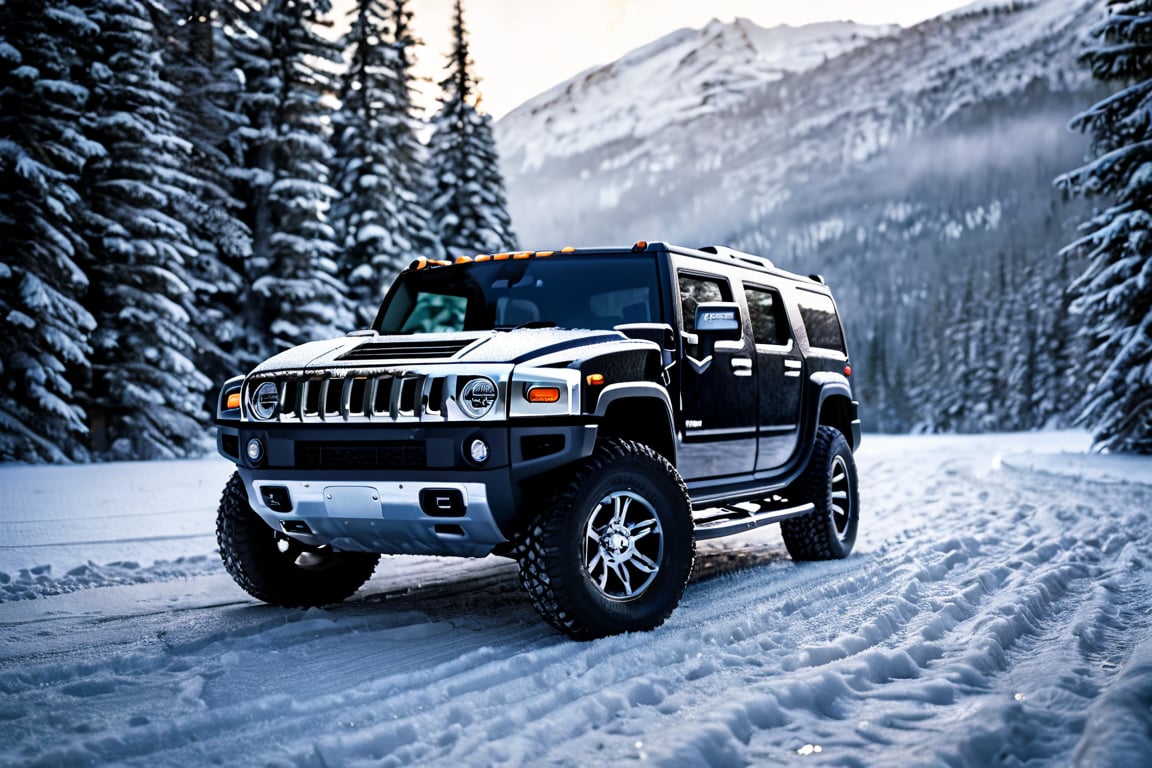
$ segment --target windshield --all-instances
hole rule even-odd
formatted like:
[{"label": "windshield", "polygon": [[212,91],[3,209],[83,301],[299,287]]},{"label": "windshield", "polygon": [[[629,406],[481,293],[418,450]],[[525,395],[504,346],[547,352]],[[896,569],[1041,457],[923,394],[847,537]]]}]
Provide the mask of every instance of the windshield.
[{"label": "windshield", "polygon": [[386,298],[374,327],[381,333],[442,333],[526,327],[552,327],[590,329],[609,329],[624,323],[661,322],[657,269],[654,254],[597,255],[584,254],[568,257],[560,256],[474,263],[402,272]]}]

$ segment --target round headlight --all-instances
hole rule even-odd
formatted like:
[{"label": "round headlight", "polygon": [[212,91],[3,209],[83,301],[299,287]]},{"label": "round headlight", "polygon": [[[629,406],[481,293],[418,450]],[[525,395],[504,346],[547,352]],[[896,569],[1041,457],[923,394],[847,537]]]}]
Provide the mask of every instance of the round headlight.
[{"label": "round headlight", "polygon": [[492,410],[497,398],[497,389],[495,383],[487,378],[479,377],[468,380],[460,390],[459,403],[462,410],[469,416],[477,419],[482,417]]},{"label": "round headlight", "polygon": [[271,419],[275,413],[279,402],[279,393],[277,385],[273,382],[264,382],[257,387],[251,399],[251,404],[256,419],[265,420]]}]

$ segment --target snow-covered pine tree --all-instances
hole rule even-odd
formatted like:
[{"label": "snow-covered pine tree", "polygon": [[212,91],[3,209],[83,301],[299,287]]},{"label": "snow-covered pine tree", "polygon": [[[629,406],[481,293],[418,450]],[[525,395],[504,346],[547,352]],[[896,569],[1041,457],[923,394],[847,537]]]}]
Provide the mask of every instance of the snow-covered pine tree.
[{"label": "snow-covered pine tree", "polygon": [[85,244],[77,229],[76,214],[83,204],[75,188],[85,160],[101,150],[77,131],[77,121],[88,99],[87,90],[71,80],[70,73],[78,61],[74,42],[95,36],[96,30],[75,5],[65,0],[7,0],[0,15],[0,243],[0,316],[4,320],[0,338],[0,461],[64,461],[85,459],[85,414],[78,402],[75,386],[87,373],[94,320],[78,301],[89,281],[77,263],[85,259]]},{"label": "snow-covered pine tree", "polygon": [[448,75],[441,83],[440,107],[433,121],[434,130],[430,140],[430,165],[434,186],[433,197],[429,207],[445,252],[450,257],[518,248],[507,209],[504,185],[489,116],[480,112],[477,82],[473,75],[461,0],[456,0],[454,8],[453,49],[448,58]]},{"label": "snow-covered pine tree", "polygon": [[428,211],[424,207],[428,187],[424,150],[417,136],[418,121],[413,114],[410,48],[414,45],[408,0],[359,0],[351,10],[352,26],[341,42],[350,62],[340,84],[341,109],[334,115],[334,185],[341,195],[332,211],[342,247],[339,261],[348,284],[358,326],[370,325],[385,290],[397,273],[418,257],[441,258],[440,242],[430,228]]},{"label": "snow-covered pine tree", "polygon": [[178,133],[190,143],[191,155],[187,173],[198,182],[191,210],[185,218],[195,253],[188,261],[187,271],[197,310],[191,321],[197,344],[195,363],[215,383],[255,364],[256,360],[237,360],[241,299],[246,286],[243,277],[246,259],[251,254],[251,235],[239,217],[241,206],[233,188],[237,172],[234,158],[227,150],[229,137],[245,120],[235,109],[241,81],[228,65],[229,56],[217,54],[220,47],[227,53],[231,40],[222,34],[222,14],[232,8],[221,0],[164,0],[168,14],[155,14],[157,27],[164,45],[163,78],[176,86],[173,117]]},{"label": "snow-covered pine tree", "polygon": [[86,135],[104,147],[107,155],[88,161],[80,186],[89,206],[84,219],[90,254],[86,266],[93,283],[84,303],[98,320],[93,336],[92,379],[87,405],[93,450],[103,458],[146,459],[181,457],[197,450],[204,435],[205,393],[211,385],[191,360],[195,346],[191,331],[192,296],[186,275],[186,261],[195,255],[183,217],[189,213],[195,183],[185,173],[189,156],[189,144],[175,135],[171,116],[173,89],[160,79],[157,43],[149,6],[140,0],[87,0],[88,17],[100,27],[86,66],[91,96],[81,124]]},{"label": "snow-covered pine tree", "polygon": [[1119,90],[1071,120],[1072,128],[1090,133],[1093,161],[1057,179],[1057,184],[1076,193],[1109,198],[1108,206],[1082,225],[1083,236],[1065,248],[1065,253],[1086,262],[1085,272],[1075,281],[1073,310],[1083,317],[1083,332],[1089,339],[1089,362],[1078,368],[1090,378],[1080,420],[1093,430],[1096,447],[1110,451],[1152,453],[1152,0],[1109,0],[1107,17],[1092,32],[1094,42],[1083,58],[1097,79],[1118,84]]},{"label": "snow-covered pine tree", "polygon": [[254,356],[261,357],[294,345],[344,332],[353,326],[346,288],[338,273],[336,235],[326,215],[336,192],[329,183],[331,108],[324,104],[334,89],[333,74],[319,62],[340,62],[338,45],[318,34],[317,28],[331,8],[328,0],[269,0],[265,3],[234,0],[238,13],[231,32],[236,61],[246,81],[239,103],[248,123],[235,133],[244,158],[242,196],[246,207],[244,218],[254,237],[246,275],[252,287],[245,304],[247,341]]}]

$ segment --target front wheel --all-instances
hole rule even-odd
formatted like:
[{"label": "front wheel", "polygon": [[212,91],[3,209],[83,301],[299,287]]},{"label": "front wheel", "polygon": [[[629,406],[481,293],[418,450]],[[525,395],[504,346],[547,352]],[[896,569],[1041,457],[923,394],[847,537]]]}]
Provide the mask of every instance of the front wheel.
[{"label": "front wheel", "polygon": [[350,596],[370,578],[379,560],[379,554],[334,551],[329,547],[307,546],[269,527],[250,506],[246,487],[238,473],[233,473],[224,490],[217,516],[217,539],[225,568],[241,588],[257,599],[274,605],[294,607],[311,607],[339,602]]},{"label": "front wheel", "polygon": [[790,556],[795,560],[825,560],[846,558],[854,546],[859,520],[859,501],[856,469],[852,452],[843,434],[831,426],[819,426],[812,457],[805,471],[789,491],[792,501],[813,502],[815,510],[807,515],[781,521],[781,533]]},{"label": "front wheel", "polygon": [[680,475],[665,459],[643,444],[612,438],[603,442],[554,496],[528,530],[520,556],[520,580],[538,611],[550,624],[575,639],[586,640],[624,632],[649,630],[661,625],[677,605],[691,573],[695,553],[690,499]]}]

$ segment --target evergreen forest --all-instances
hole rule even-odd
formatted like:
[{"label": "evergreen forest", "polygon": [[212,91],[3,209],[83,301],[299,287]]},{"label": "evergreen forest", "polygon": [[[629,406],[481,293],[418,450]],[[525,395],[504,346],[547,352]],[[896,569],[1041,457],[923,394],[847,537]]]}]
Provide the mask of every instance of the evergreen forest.
[{"label": "evergreen forest", "polygon": [[481,114],[461,2],[455,4],[452,51],[446,51],[438,111],[427,120],[413,104],[415,51],[411,0],[356,0],[337,40],[329,0],[6,0],[0,7],[0,307],[0,460],[35,462],[175,458],[204,451],[219,384],[279,350],[370,324],[383,292],[397,272],[418,257],[435,258],[460,245],[504,251],[515,247],[488,115]]}]

